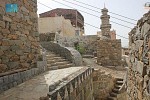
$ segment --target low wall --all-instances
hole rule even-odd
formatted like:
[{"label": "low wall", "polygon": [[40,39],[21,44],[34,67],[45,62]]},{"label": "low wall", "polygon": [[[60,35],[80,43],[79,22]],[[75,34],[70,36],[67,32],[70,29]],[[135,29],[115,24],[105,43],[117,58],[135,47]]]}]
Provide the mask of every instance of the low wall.
[{"label": "low wall", "polygon": [[70,47],[64,47],[56,43],[50,42],[41,42],[41,44],[44,48],[53,52],[60,55],[60,56],[64,57],[70,61],[70,62],[74,63],[75,66],[81,66],[82,64],[82,57],[78,51]]},{"label": "low wall", "polygon": [[8,71],[4,73],[0,73],[0,93],[2,93],[2,92],[7,90],[11,88],[16,86],[17,85],[18,85],[31,78],[34,76],[38,75],[38,74],[42,73],[47,70],[46,54],[46,51],[45,50],[41,48],[41,56],[42,54],[41,58],[42,57],[40,61],[37,61],[37,64],[36,68],[32,68],[28,69],[27,68],[21,69],[17,69],[12,71]]},{"label": "low wall", "polygon": [[49,96],[50,100],[93,100],[93,85],[92,80],[93,80],[92,76],[93,70],[92,68],[84,68],[82,69],[74,74],[73,74],[68,77],[67,76],[67,80],[65,80],[61,83],[48,93],[48,98]]}]

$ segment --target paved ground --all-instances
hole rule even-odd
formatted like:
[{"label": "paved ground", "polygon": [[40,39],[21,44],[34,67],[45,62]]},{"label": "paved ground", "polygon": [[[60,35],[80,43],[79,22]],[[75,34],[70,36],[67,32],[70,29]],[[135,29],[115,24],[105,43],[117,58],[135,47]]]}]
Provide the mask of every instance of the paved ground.
[{"label": "paved ground", "polygon": [[76,72],[82,68],[84,67],[71,67],[69,68],[61,69],[49,71],[37,76],[36,76],[29,80],[15,87],[8,90],[1,94],[0,95],[0,100],[39,100],[40,97],[46,96],[48,92],[49,86],[50,85],[54,84],[56,82],[60,81],[64,78],[65,78],[70,75],[74,73],[75,72]]},{"label": "paved ground", "polygon": [[96,69],[101,69],[101,70],[106,72],[104,73],[110,73],[113,77],[118,78],[123,78],[125,75],[126,71],[125,67],[119,66],[113,67],[115,66],[104,66],[106,67],[101,66],[96,63],[96,59],[92,58],[83,58],[84,64],[87,65],[91,66]]}]

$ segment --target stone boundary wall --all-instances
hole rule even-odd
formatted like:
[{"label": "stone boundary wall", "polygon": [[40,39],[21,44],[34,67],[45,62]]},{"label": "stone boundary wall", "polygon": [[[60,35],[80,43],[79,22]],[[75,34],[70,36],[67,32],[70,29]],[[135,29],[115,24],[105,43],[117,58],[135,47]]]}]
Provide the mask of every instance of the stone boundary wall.
[{"label": "stone boundary wall", "polygon": [[148,13],[144,14],[144,16],[137,22],[137,26],[131,30],[131,31],[129,34],[129,43],[130,48],[131,48],[129,57],[130,61],[129,68],[128,67],[127,82],[127,98],[130,100],[150,100],[150,10]]},{"label": "stone boundary wall", "polygon": [[50,42],[41,42],[41,44],[43,47],[44,48],[47,50],[48,50],[60,55],[61,56],[67,59],[71,62],[74,63],[75,66],[81,66],[83,61],[82,57],[78,51],[70,47],[64,47],[56,43]]},{"label": "stone boundary wall", "polygon": [[[89,68],[84,68],[79,71],[71,75],[65,80],[57,86],[50,86],[50,89],[48,94],[49,100],[93,100],[93,83],[92,83],[93,81],[92,74],[94,70],[95,69]],[[53,88],[55,89],[52,89]]]},{"label": "stone boundary wall", "polygon": [[93,92],[94,90],[93,95],[95,100],[104,100],[108,97],[110,92],[111,92],[114,87],[115,82],[115,78],[113,78],[110,74],[106,74],[104,71],[98,70],[95,69],[93,73]]}]

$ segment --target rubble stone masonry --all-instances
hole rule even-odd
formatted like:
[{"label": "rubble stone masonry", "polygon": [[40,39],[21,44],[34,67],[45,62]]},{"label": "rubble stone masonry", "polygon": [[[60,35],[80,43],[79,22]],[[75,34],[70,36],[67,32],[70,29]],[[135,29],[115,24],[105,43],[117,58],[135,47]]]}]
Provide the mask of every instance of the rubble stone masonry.
[{"label": "rubble stone masonry", "polygon": [[[39,44],[38,44],[37,19],[37,0],[1,0],[0,3],[0,73],[6,72],[12,70],[22,69],[26,68],[28,69],[34,67],[36,67],[36,63],[38,58],[39,50],[38,51]],[[18,12],[9,12],[9,13],[5,11],[5,4],[11,4],[9,3],[17,4],[18,6]]]},{"label": "rubble stone masonry", "polygon": [[107,65],[110,66],[114,66],[121,65],[121,40],[98,40],[97,47],[97,63],[104,66],[104,65],[107,66]]},{"label": "rubble stone masonry", "polygon": [[130,64],[128,69],[127,82],[127,86],[128,100],[150,100],[150,11],[144,15],[138,22],[136,27],[129,33],[130,45],[131,50],[130,51]]}]

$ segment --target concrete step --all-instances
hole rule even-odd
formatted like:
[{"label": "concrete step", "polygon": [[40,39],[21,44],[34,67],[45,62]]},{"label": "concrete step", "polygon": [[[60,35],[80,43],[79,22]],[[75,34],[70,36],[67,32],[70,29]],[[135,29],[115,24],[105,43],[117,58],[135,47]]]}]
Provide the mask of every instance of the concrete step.
[{"label": "concrete step", "polygon": [[110,96],[106,99],[109,100],[118,100],[114,97],[112,97]]},{"label": "concrete step", "polygon": [[117,97],[117,93],[111,92],[110,95],[112,97]]}]

